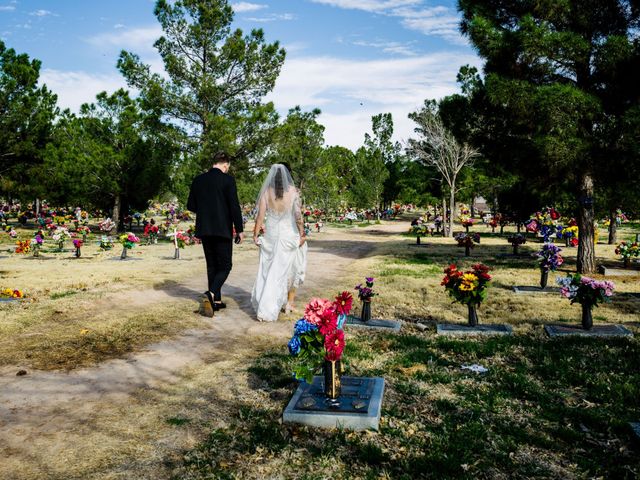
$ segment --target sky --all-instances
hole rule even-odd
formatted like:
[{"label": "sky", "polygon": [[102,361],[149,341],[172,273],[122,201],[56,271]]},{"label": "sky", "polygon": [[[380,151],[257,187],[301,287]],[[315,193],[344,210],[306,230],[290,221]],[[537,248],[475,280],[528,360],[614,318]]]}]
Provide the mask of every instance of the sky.
[{"label": "sky", "polygon": [[[325,127],[326,145],[342,145],[354,149],[362,145],[365,133],[371,131],[371,117],[379,113],[392,112],[395,126],[395,138],[402,143],[412,136],[413,126],[407,115],[421,106],[426,99],[437,99],[459,90],[455,80],[459,67],[466,64],[481,67],[482,63],[466,40],[458,31],[459,17],[454,0],[231,0],[235,13],[234,26],[245,31],[261,27],[268,42],[278,41],[288,51],[284,66],[275,88],[266,99],[272,101],[281,114],[298,105],[304,110],[321,109],[320,121]],[[41,80],[58,96],[60,106],[76,111],[82,103],[91,102],[99,91],[111,92],[126,85],[116,66],[119,52],[124,49],[137,54],[155,69],[161,69],[162,64],[152,45],[162,32],[153,13],[155,0],[0,0],[0,39],[9,47],[42,61]]]}]

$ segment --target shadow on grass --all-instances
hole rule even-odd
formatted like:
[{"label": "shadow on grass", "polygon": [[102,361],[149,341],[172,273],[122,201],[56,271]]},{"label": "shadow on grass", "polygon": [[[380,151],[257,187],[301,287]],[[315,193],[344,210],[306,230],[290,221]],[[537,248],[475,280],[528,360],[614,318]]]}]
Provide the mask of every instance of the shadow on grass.
[{"label": "shadow on grass", "polygon": [[[496,337],[463,340],[438,337],[375,334],[359,336],[347,346],[346,357],[351,360],[351,374],[366,376],[383,375],[387,381],[381,427],[378,435],[280,424],[281,412],[295,389],[290,377],[291,357],[280,351],[270,351],[258,356],[249,368],[251,387],[269,391],[271,401],[259,406],[241,405],[227,427],[213,430],[207,439],[184,457],[190,478],[224,478],[255,477],[272,463],[278,478],[377,478],[381,475],[393,478],[588,478],[635,478],[640,471],[639,453],[626,423],[640,417],[640,371],[635,367],[640,354],[639,341],[626,339],[573,339],[547,340],[532,336]],[[489,368],[487,375],[476,375],[460,370],[460,364],[481,363]]]}]

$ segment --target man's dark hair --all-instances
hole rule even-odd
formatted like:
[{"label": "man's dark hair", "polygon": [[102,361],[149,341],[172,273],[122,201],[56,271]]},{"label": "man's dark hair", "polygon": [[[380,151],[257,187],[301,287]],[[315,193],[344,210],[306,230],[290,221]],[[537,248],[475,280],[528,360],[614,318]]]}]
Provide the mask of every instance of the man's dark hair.
[{"label": "man's dark hair", "polygon": [[230,163],[231,161],[231,157],[225,152],[219,152],[214,155],[213,159],[213,163],[215,164],[226,163]]}]

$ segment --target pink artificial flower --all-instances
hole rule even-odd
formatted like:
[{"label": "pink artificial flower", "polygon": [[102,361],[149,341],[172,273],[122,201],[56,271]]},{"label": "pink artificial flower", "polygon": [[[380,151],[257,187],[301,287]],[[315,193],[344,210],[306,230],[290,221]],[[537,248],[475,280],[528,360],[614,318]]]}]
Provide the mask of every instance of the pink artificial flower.
[{"label": "pink artificial flower", "polygon": [[331,302],[326,299],[316,298],[312,298],[305,308],[304,318],[310,323],[314,325],[319,325],[322,319],[322,315],[325,310],[331,306]]}]

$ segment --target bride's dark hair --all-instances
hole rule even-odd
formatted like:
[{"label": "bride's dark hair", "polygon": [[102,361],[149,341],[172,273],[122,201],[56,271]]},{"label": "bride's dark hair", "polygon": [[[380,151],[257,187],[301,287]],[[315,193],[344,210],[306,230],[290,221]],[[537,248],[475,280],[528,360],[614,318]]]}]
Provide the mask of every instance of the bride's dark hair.
[{"label": "bride's dark hair", "polygon": [[275,198],[278,199],[282,199],[284,194],[283,180],[282,176],[283,177],[281,169],[278,169],[275,176],[275,186],[274,184],[275,190]]},{"label": "bride's dark hair", "polygon": [[[276,173],[274,181],[275,195],[275,199],[282,199],[284,195],[284,182],[282,169],[278,169]],[[288,163],[283,162],[282,164],[291,175],[291,169]]]}]

